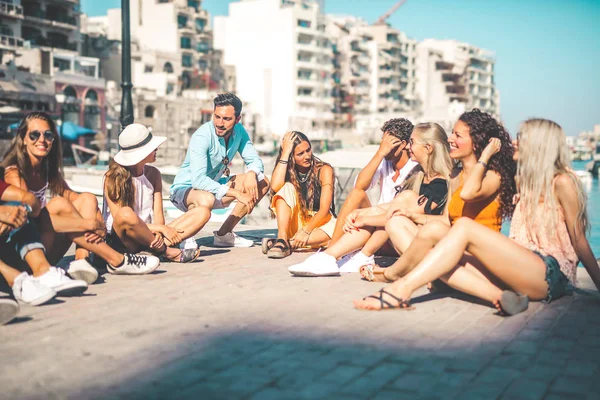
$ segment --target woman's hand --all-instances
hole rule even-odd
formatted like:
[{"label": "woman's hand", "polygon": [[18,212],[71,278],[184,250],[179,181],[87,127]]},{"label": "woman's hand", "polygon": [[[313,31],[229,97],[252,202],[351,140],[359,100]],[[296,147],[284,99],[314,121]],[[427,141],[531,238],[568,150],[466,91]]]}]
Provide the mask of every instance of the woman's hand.
[{"label": "woman's hand", "polygon": [[292,248],[292,249],[296,249],[305,247],[308,241],[310,234],[305,231],[301,228],[290,240],[290,244]]},{"label": "woman's hand", "polygon": [[365,226],[363,217],[359,212],[353,211],[347,217],[343,228],[344,232],[348,233],[353,231],[357,231],[361,228]]},{"label": "woman's hand", "polygon": [[149,247],[155,250],[160,251],[164,244],[164,239],[161,233],[157,232],[155,233],[154,234],[154,238]]},{"label": "woman's hand", "polygon": [[282,140],[281,149],[282,147],[282,155],[281,159],[285,160],[287,161],[292,152],[293,147],[295,139],[297,138],[297,134],[296,133],[292,131],[288,131],[284,136]]},{"label": "woman's hand", "polygon": [[102,221],[96,219],[92,220],[89,220],[90,225],[90,229],[84,233],[84,237],[87,242],[97,244],[101,243],[104,239],[106,235],[106,226],[103,220]]},{"label": "woman's hand", "polygon": [[14,228],[19,228],[24,225],[27,221],[27,211],[24,206],[0,206],[0,221]]},{"label": "woman's hand", "polygon": [[164,225],[166,226],[163,226],[160,233],[161,233],[164,239],[168,242],[169,246],[176,246],[181,243],[184,239],[180,236],[183,232],[184,231],[180,229],[176,229],[172,227],[168,226]]},{"label": "woman's hand", "polygon": [[488,163],[492,156],[499,152],[501,148],[501,142],[499,138],[491,138],[488,144],[484,149],[479,160]]}]

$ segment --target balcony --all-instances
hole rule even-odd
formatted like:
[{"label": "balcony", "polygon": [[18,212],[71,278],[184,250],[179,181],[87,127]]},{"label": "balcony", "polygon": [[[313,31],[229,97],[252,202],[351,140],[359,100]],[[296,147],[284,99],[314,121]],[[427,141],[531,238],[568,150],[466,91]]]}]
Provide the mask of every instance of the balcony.
[{"label": "balcony", "polygon": [[55,15],[51,16],[46,13],[42,10],[34,10],[32,11],[25,11],[24,16],[24,22],[27,22],[37,24],[42,24],[51,27],[59,28],[67,30],[77,30],[77,20],[75,17],[66,15]]},{"label": "balcony", "polygon": [[24,18],[22,6],[2,1],[0,1],[0,16],[5,16],[11,18],[19,19],[23,19]]},{"label": "balcony", "polygon": [[24,39],[8,35],[0,35],[0,49],[5,50],[16,50],[23,47],[24,43]]}]

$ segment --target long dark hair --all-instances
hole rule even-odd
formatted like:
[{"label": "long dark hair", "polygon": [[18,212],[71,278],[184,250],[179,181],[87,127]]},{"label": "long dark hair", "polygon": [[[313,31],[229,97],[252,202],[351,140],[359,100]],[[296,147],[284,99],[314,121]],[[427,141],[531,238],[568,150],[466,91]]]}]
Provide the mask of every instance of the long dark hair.
[{"label": "long dark hair", "polygon": [[511,138],[508,131],[491,115],[478,109],[474,109],[463,114],[458,118],[469,127],[469,132],[473,145],[473,151],[478,159],[482,152],[488,144],[491,138],[498,138],[501,142],[501,150],[491,158],[488,164],[488,169],[493,171],[499,174],[501,178],[499,193],[499,217],[503,219],[511,219],[515,206],[512,201],[517,190],[515,180],[516,168],[516,163],[513,159],[514,151]]},{"label": "long dark hair", "polygon": [[30,158],[25,149],[24,137],[27,134],[29,122],[33,120],[37,119],[47,122],[54,135],[54,139],[50,151],[41,164],[41,170],[42,176],[46,178],[52,193],[61,196],[64,190],[63,184],[62,167],[62,144],[55,123],[47,113],[35,111],[27,115],[20,123],[16,135],[12,141],[8,151],[4,154],[4,159],[1,164],[4,167],[16,166],[21,177],[27,182],[28,178],[27,173],[32,170]]},{"label": "long dark hair", "polygon": [[[319,170],[325,165],[330,165],[321,160],[312,153],[311,166],[309,170],[306,182],[307,186],[307,193],[306,197],[302,196],[302,188],[299,180],[295,161],[294,152],[297,146],[303,142],[307,142],[312,150],[311,142],[304,133],[295,130],[296,138],[293,145],[292,151],[288,160],[285,181],[292,183],[296,190],[297,200],[300,205],[300,215],[302,220],[305,221],[309,219],[308,210],[314,210],[318,204],[315,204],[315,189],[320,186],[319,177]],[[276,166],[282,155],[282,148],[281,145],[279,151],[275,164]]]}]

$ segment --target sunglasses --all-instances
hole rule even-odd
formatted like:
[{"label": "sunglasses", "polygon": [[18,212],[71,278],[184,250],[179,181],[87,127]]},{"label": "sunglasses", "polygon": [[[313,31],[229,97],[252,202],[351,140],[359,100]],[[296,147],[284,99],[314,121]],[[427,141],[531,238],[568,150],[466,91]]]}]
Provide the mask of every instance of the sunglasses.
[{"label": "sunglasses", "polygon": [[222,163],[225,167],[225,171],[224,169],[223,174],[225,177],[229,177],[230,173],[230,169],[228,168],[229,160],[227,156],[226,156],[222,159]]},{"label": "sunglasses", "polygon": [[41,136],[43,136],[44,140],[48,142],[53,142],[55,138],[55,135],[53,131],[49,130],[48,130],[44,132],[43,133],[37,130],[36,130],[29,132],[28,137],[29,135],[30,140],[34,142],[38,141]]},{"label": "sunglasses", "polygon": [[518,132],[516,136],[516,140],[519,141],[521,137],[521,132]]},{"label": "sunglasses", "polygon": [[421,145],[425,146],[427,145],[426,143],[422,143],[414,141],[412,138],[409,141],[409,143],[411,147],[415,145]]}]

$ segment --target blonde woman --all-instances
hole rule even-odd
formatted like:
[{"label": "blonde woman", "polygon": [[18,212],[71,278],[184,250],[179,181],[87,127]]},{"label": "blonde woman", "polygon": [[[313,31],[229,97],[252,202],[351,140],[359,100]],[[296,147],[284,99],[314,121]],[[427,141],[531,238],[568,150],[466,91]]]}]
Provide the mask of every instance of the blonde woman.
[{"label": "blonde woman", "polygon": [[586,238],[586,229],[588,225],[586,196],[578,179],[570,167],[569,153],[563,129],[555,122],[543,119],[530,119],[523,123],[515,145],[515,157],[517,161],[517,185],[519,198],[511,224],[510,239],[464,216],[457,221],[446,236],[434,247],[417,267],[404,277],[373,295],[354,302],[356,308],[372,310],[396,308],[409,309],[412,293],[418,288],[442,276],[450,286],[492,303],[502,314],[511,315],[527,310],[529,299],[549,302],[563,296],[569,283],[576,285],[577,262],[582,262],[596,286],[600,290],[600,269]]},{"label": "blonde woman", "polygon": [[[453,168],[453,162],[449,155],[449,146],[446,133],[440,125],[433,123],[423,123],[415,126],[410,137],[409,148],[412,160],[419,164],[420,169],[407,179],[405,187],[411,189],[401,190],[392,203],[352,212],[347,218],[344,228],[345,234],[333,245],[325,251],[310,256],[302,263],[291,266],[289,270],[293,275],[306,276],[327,276],[338,275],[342,272],[357,272],[360,265],[353,266],[353,270],[348,270],[345,264],[341,270],[336,261],[340,257],[364,246],[367,241],[381,241],[381,245],[388,239],[384,229],[388,209],[398,207],[410,210],[415,213],[427,214],[431,217],[438,215],[447,215],[446,204],[448,196],[450,175]],[[413,236],[419,228],[413,223],[408,229],[412,229]]]},{"label": "blonde woman", "polygon": [[188,262],[196,260],[200,253],[193,239],[189,243],[193,246],[188,251],[177,246],[185,239],[192,238],[210,218],[210,210],[203,207],[193,208],[170,223],[166,225],[163,211],[162,180],[160,170],[147,164],[156,161],[157,148],[165,141],[166,137],[155,136],[142,124],[131,124],[125,128],[118,138],[122,150],[116,154],[105,175],[104,186],[104,208],[103,212],[108,234],[108,242],[115,250],[134,252],[145,250],[151,250],[169,261]]}]

